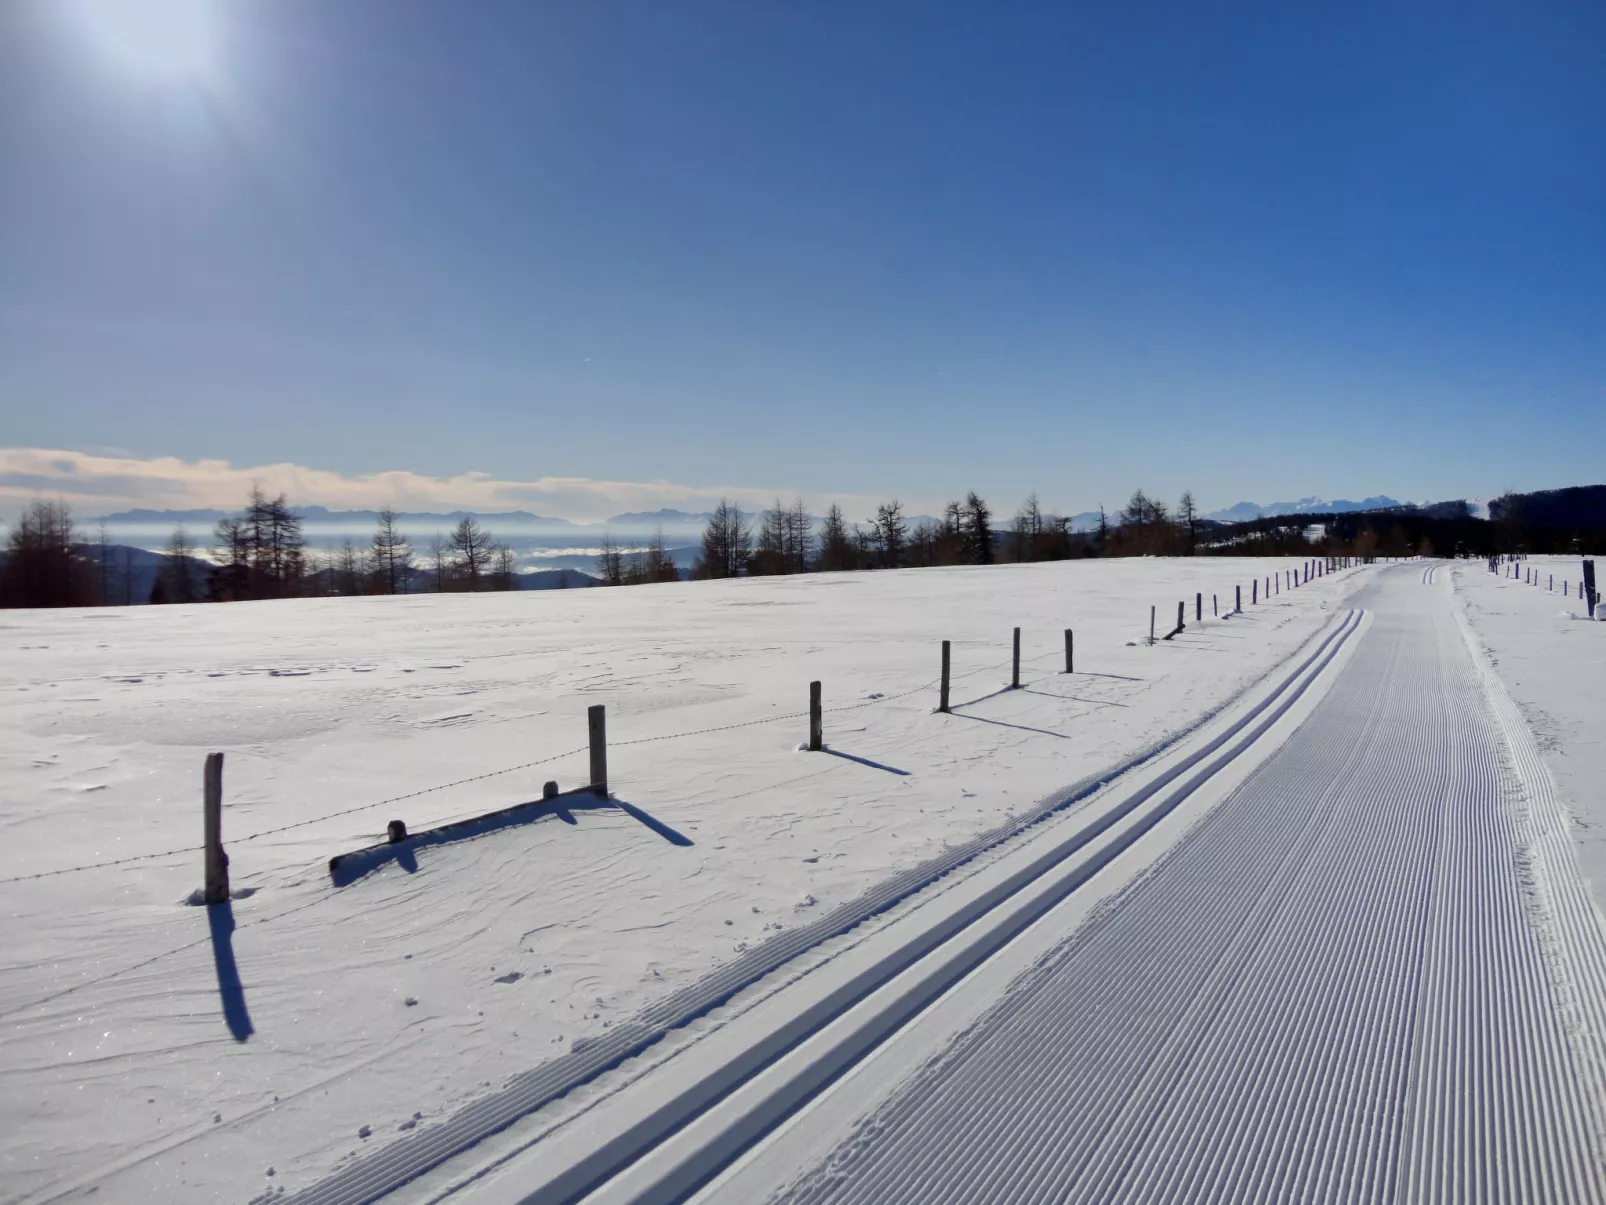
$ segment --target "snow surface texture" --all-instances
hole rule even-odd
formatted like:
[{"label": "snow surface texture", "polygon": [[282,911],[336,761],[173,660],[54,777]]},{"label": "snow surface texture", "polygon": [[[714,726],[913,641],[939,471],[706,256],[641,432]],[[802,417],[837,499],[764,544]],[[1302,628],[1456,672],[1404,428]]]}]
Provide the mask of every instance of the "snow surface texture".
[{"label": "snow surface texture", "polygon": [[826,1107],[859,1121],[818,1165],[773,1194],[787,1202],[1214,1200],[1598,1201],[1606,1198],[1603,1134],[1606,943],[1599,914],[1582,888],[1564,820],[1528,738],[1493,679],[1482,673],[1439,575],[1401,566],[1355,598],[1375,616],[1329,693],[1283,745],[1148,868],[997,995],[996,1004],[935,1057],[890,1090],[869,1073],[843,1085]]},{"label": "snow surface texture", "polygon": [[[1518,564],[1518,579],[1489,573],[1482,562],[1459,563],[1453,571],[1455,588],[1485,658],[1532,731],[1542,759],[1569,809],[1585,875],[1597,905],[1606,911],[1606,623],[1588,620],[1577,590],[1581,580],[1580,557],[1537,557]],[[1606,585],[1606,559],[1596,559],[1602,585]],[[1537,577],[1534,585],[1525,584],[1521,576],[1525,569]]]},{"label": "snow surface texture", "polygon": [[[371,1148],[423,1134],[519,1074],[576,1050],[760,945],[969,840],[1024,816],[1041,800],[1186,727],[1265,673],[1327,621],[1345,585],[1336,577],[1276,595],[1243,617],[1211,622],[1211,597],[1293,563],[1206,559],[1076,563],[682,584],[569,594],[348,599],[3,615],[0,881],[8,916],[0,990],[0,1198],[32,1201],[98,1185],[111,1199],[234,1200],[309,1184]],[[327,857],[377,841],[393,817],[415,831],[539,796],[543,779],[574,787],[585,777],[585,707],[609,705],[611,786],[632,809],[573,806],[374,863],[359,878],[330,880]],[[236,900],[211,910],[183,903],[200,882],[200,768],[209,750],[226,752],[224,827]],[[1207,620],[1172,642],[1146,646],[1150,604],[1165,622],[1203,590]],[[827,754],[800,753],[809,679],[825,681]],[[955,716],[934,716],[938,640],[955,641]],[[1006,691],[1010,627],[1024,627],[1023,691]],[[1064,626],[1076,628],[1078,675],[1060,676]],[[48,871],[166,851],[181,851],[72,875]]]}]

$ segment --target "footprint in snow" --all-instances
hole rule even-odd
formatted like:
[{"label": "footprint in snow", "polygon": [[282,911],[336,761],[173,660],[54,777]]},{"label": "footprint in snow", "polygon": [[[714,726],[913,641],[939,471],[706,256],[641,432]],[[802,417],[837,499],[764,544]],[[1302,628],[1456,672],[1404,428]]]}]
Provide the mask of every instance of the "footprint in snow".
[{"label": "footprint in snow", "polygon": [[496,977],[494,982],[506,984],[511,984],[520,980],[523,976],[522,972],[513,971],[504,975]]}]

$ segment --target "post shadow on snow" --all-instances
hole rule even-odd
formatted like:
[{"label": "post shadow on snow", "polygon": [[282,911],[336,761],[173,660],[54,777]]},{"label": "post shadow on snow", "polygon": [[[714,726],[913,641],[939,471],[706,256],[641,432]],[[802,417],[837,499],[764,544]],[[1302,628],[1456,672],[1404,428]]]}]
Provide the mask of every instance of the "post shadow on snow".
[{"label": "post shadow on snow", "polygon": [[595,811],[611,809],[624,812],[673,845],[686,846],[695,844],[691,839],[638,807],[616,797],[603,800],[589,793],[576,791],[557,800],[530,801],[480,817],[413,834],[399,842],[376,845],[331,860],[330,877],[335,887],[347,886],[382,866],[395,863],[408,873],[417,872],[417,851],[482,837],[508,828],[519,827],[553,817],[571,826],[578,826],[575,811]]},{"label": "post shadow on snow", "polygon": [[949,705],[951,711],[977,704],[1005,694],[1013,693],[1020,688],[1006,686],[970,700]]},{"label": "post shadow on snow", "polygon": [[950,713],[956,718],[1015,729],[1053,737],[1060,739],[1070,739],[1068,735],[1041,728],[961,713],[956,710]]},{"label": "post shadow on snow", "polygon": [[1143,678],[1107,673],[1078,670],[1075,676],[1082,677],[1092,677],[1116,679],[1118,680],[1140,682],[1147,680]]},{"label": "post shadow on snow", "polygon": [[219,993],[226,1023],[231,1034],[237,1042],[245,1042],[255,1031],[249,1015],[232,947],[232,936],[235,926],[231,902],[206,905]]},{"label": "post shadow on snow", "polygon": [[863,765],[867,767],[888,772],[900,776],[910,776],[910,771],[901,769],[863,757],[843,752],[830,746],[825,746],[820,751],[836,757]]},{"label": "post shadow on snow", "polygon": [[1039,690],[1022,686],[1021,691],[1025,693],[1069,701],[1076,701],[1093,706],[1127,708],[1131,705],[1110,700],[1091,700],[1080,697]]}]

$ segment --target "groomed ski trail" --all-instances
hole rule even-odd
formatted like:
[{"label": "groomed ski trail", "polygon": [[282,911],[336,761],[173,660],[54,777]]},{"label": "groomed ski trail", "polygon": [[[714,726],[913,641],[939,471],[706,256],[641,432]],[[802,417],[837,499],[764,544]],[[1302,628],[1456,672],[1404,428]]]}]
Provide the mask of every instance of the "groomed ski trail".
[{"label": "groomed ski trail", "polygon": [[1439,575],[1391,571],[1359,598],[1374,619],[1328,694],[1290,738],[1141,877],[1008,989],[977,1025],[869,1112],[823,1162],[770,1197],[793,1203],[1172,1201],[1598,1201],[1606,1199],[1601,1147],[1602,928],[1566,857],[1534,858],[1534,843],[1557,830],[1550,791],[1522,779],[1526,761],[1468,648]]}]

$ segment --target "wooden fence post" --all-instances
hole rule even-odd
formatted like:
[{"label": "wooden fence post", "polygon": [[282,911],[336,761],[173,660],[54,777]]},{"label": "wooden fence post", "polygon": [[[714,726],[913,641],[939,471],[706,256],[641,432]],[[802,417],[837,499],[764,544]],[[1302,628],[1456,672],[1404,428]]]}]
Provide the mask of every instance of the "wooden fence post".
[{"label": "wooden fence post", "polygon": [[1257,578],[1252,583],[1252,605],[1256,605],[1258,602],[1258,595],[1259,579]]},{"label": "wooden fence post", "polygon": [[1202,592],[1196,592],[1196,622],[1202,622]]},{"label": "wooden fence post", "polygon": [[945,713],[949,712],[950,695],[949,690],[951,657],[949,640],[943,640],[941,647],[941,679],[939,711]]},{"label": "wooden fence post", "polygon": [[1185,600],[1179,600],[1176,625],[1173,630],[1164,638],[1169,641],[1176,635],[1185,630]]},{"label": "wooden fence post", "polygon": [[1152,645],[1155,641],[1156,613],[1156,607],[1151,604],[1151,622],[1150,629],[1149,644]]},{"label": "wooden fence post", "polygon": [[605,705],[591,705],[588,710],[589,729],[591,790],[599,797],[605,799],[609,797],[607,767]]},{"label": "wooden fence post", "polygon": [[204,807],[203,822],[204,884],[203,897],[206,904],[226,903],[231,895],[228,872],[228,858],[224,850],[221,837],[222,778],[224,755],[220,752],[207,754],[204,771]]},{"label": "wooden fence post", "polygon": [[1020,660],[1021,630],[1018,626],[1013,631],[1013,656],[1012,689],[1020,689]]},{"label": "wooden fence post", "polygon": [[1065,673],[1069,674],[1073,673],[1073,654],[1074,650],[1072,629],[1064,629],[1065,651]]},{"label": "wooden fence post", "polygon": [[810,718],[809,751],[821,751],[823,747],[822,686],[821,681],[811,681],[810,686]]},{"label": "wooden fence post", "polygon": [[1213,617],[1219,617],[1218,596],[1213,592],[1212,599],[1212,605]]},{"label": "wooden fence post", "polygon": [[1241,583],[1235,586],[1235,604],[1234,613],[1241,613],[1242,609],[1241,598]]}]

